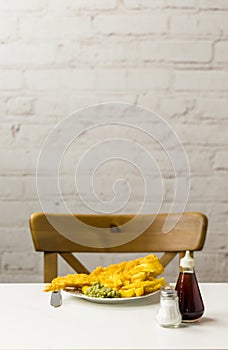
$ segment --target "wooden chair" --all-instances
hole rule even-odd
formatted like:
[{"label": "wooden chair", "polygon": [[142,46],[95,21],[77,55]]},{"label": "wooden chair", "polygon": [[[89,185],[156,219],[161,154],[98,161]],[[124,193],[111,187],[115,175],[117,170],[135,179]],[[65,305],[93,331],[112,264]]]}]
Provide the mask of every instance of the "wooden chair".
[{"label": "wooden chair", "polygon": [[[124,244],[118,246],[105,248],[99,248],[87,247],[67,238],[58,232],[55,227],[51,224],[52,220],[57,220],[58,224],[69,229],[72,221],[72,216],[67,214],[55,214],[33,213],[30,218],[30,228],[34,244],[35,250],[44,252],[44,282],[47,283],[58,275],[57,253],[78,273],[87,273],[89,272],[85,267],[72,253],[92,252],[119,253],[133,253],[146,252],[151,253],[160,252],[164,253],[161,258],[161,262],[165,268],[178,252],[181,257],[186,250],[195,251],[202,250],[205,241],[207,228],[207,219],[205,215],[201,213],[182,213],[178,222],[177,220],[180,214],[170,214],[168,219],[176,225],[167,233],[163,233],[162,229],[168,214],[161,214],[155,215],[151,214],[142,214],[137,216],[137,222],[139,223],[149,219],[152,223],[144,232],[134,239]],[[127,214],[121,215],[97,215],[85,214],[81,215],[74,214],[78,220],[73,219],[81,230],[80,234],[85,235],[89,232],[98,227],[102,228],[102,233],[103,237],[110,234],[117,235],[122,231],[122,226],[135,216]],[[86,223],[82,228],[80,222]]]}]

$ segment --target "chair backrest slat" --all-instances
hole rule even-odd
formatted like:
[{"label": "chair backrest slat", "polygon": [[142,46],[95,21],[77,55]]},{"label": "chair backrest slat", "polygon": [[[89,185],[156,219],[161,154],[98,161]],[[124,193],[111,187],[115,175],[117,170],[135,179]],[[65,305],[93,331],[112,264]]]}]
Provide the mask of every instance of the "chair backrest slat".
[{"label": "chair backrest slat", "polygon": [[[205,215],[201,213],[193,213],[169,214],[169,224],[174,227],[167,233],[163,232],[164,227],[168,214],[145,214],[137,215],[137,219],[132,226],[126,223],[133,221],[134,215],[125,214],[115,215],[74,214],[74,216],[66,214],[55,214],[33,213],[30,218],[30,228],[34,244],[35,250],[47,253],[58,253],[75,268],[80,268],[80,262],[74,261],[73,256],[64,253],[95,252],[110,252],[114,253],[141,252],[164,252],[167,254],[162,258],[164,267],[171,261],[176,254],[188,250],[193,251],[202,250],[205,240],[207,228],[207,219]],[[138,234],[125,243],[117,246],[111,246],[105,247],[106,239],[122,233],[131,238],[131,229]],[[88,246],[77,243],[77,237],[81,236],[86,237],[88,233],[92,234],[95,230],[94,228],[102,228],[101,233],[98,232],[96,245]],[[52,271],[51,275],[55,274],[54,258],[52,257]],[[145,230],[141,233],[142,223],[148,223]],[[70,238],[60,233],[65,231],[70,232]],[[45,268],[48,268],[48,259],[49,258],[45,258]],[[61,230],[56,230],[57,226]]]}]

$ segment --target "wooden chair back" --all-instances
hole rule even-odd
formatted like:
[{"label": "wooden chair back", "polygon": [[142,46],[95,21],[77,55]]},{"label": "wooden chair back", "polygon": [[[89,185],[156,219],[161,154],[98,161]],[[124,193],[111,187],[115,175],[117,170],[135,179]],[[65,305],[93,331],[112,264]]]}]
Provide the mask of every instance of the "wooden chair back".
[{"label": "wooden chair back", "polygon": [[[160,214],[156,215],[145,214],[137,215],[137,222],[136,226],[147,220],[153,222],[139,236],[132,240],[119,246],[98,248],[86,246],[75,242],[59,232],[51,223],[56,219],[59,226],[70,228],[72,221],[72,215],[68,214],[55,214],[33,213],[30,218],[30,228],[34,244],[35,250],[44,252],[44,282],[48,283],[58,275],[57,253],[78,273],[90,273],[85,267],[72,253],[92,252],[119,253],[133,253],[146,252],[151,253],[160,252],[164,253],[160,260],[164,267],[179,253],[181,257],[186,250],[195,251],[202,250],[205,241],[207,228],[207,219],[205,215],[201,213],[186,213],[180,214],[169,214],[169,220],[176,225],[167,233],[163,233],[163,227],[168,214]],[[80,234],[83,235],[93,232],[94,228],[102,228],[102,237],[112,234],[117,236],[121,231],[125,224],[134,218],[134,215],[125,214],[117,215],[105,215],[75,214],[76,229],[81,230]],[[87,225],[81,226],[80,221]],[[127,225],[125,230],[129,230]],[[128,231],[123,233],[129,234]],[[77,222],[79,223],[77,228]]]}]

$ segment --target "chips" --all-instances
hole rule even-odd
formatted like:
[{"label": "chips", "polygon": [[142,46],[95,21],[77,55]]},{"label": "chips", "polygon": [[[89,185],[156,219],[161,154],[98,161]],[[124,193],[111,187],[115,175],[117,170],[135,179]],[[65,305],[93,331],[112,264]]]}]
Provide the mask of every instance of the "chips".
[{"label": "chips", "polygon": [[111,288],[121,293],[121,297],[130,297],[141,296],[150,293],[159,289],[166,284],[165,278],[156,278],[164,272],[164,269],[159,260],[155,255],[151,254],[148,256],[129,261],[111,265],[104,267],[99,266],[88,275],[86,274],[71,274],[53,279],[51,283],[45,287],[44,291],[56,291],[60,289],[74,288],[85,293],[86,289],[96,282],[100,283],[106,287]]}]

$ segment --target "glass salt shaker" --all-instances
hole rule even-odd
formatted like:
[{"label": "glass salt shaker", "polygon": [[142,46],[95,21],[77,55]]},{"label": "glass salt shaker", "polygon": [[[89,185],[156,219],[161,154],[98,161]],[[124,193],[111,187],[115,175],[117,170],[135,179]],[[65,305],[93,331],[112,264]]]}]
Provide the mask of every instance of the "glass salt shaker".
[{"label": "glass salt shaker", "polygon": [[156,316],[156,319],[159,324],[164,327],[171,328],[177,328],[180,324],[182,320],[182,317],[179,308],[179,303],[178,298],[177,291],[171,288],[163,287],[160,292],[160,307]]}]

